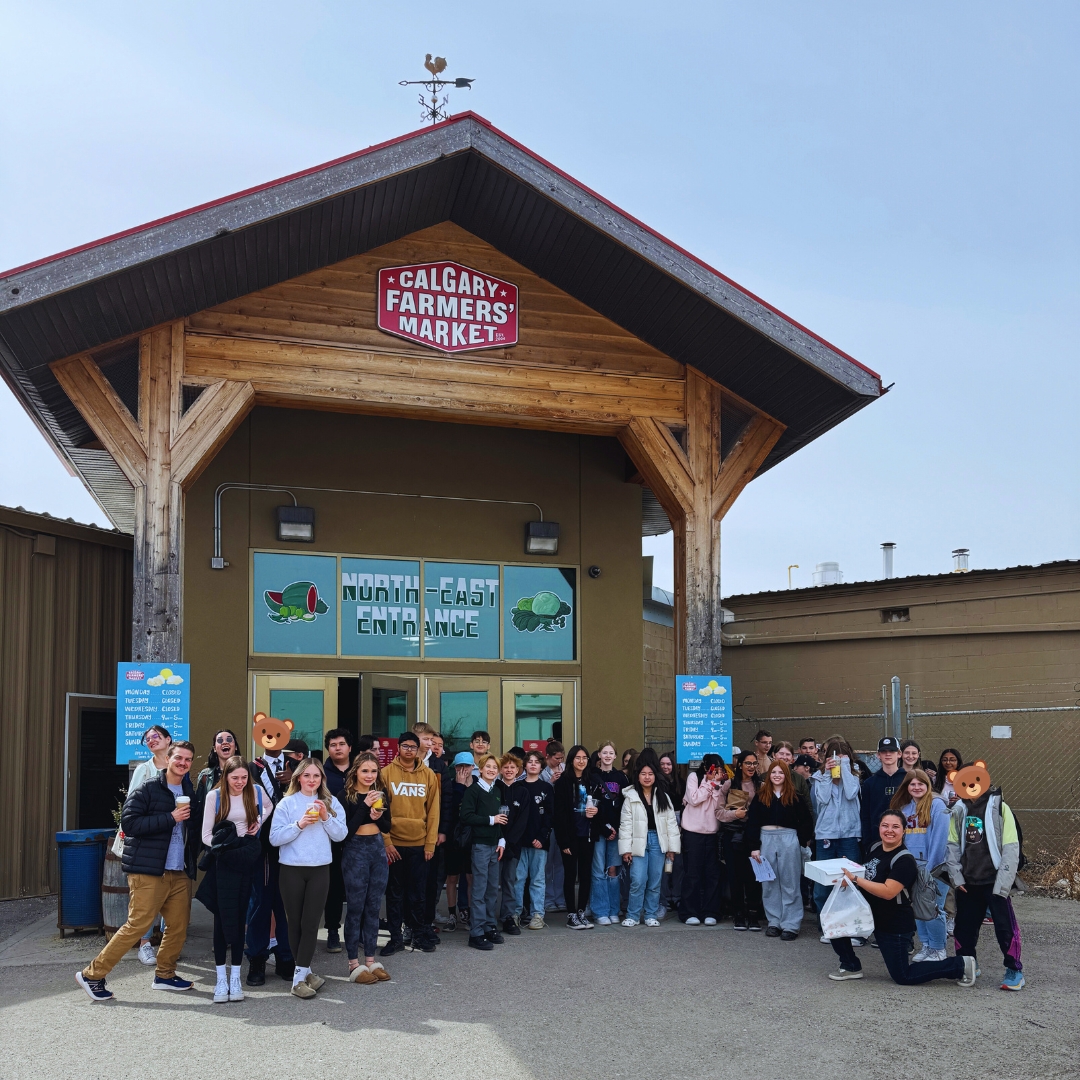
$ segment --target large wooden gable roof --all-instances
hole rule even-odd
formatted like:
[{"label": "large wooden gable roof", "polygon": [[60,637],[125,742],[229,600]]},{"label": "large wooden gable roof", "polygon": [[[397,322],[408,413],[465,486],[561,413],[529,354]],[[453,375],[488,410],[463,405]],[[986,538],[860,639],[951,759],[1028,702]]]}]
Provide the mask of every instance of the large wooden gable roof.
[{"label": "large wooden gable roof", "polygon": [[65,460],[79,473],[104,505],[115,487],[130,488],[51,374],[50,363],[315,271],[442,222],[460,226],[670,358],[693,366],[787,426],[763,467],[767,469],[882,394],[881,380],[875,373],[589,190],[473,114],[465,115],[310,170],[0,274],[0,367],[7,382]]}]

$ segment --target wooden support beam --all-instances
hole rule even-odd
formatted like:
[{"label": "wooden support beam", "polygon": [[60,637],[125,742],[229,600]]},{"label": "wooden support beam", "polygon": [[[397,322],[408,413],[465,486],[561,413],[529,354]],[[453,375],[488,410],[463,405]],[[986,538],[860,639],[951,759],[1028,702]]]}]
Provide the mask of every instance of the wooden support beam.
[{"label": "wooden support beam", "polygon": [[724,458],[713,486],[713,512],[718,520],[723,517],[745,487],[753,478],[784,431],[786,426],[760,413],[750,421],[735,445]]},{"label": "wooden support beam", "polygon": [[63,389],[102,444],[107,449],[130,482],[137,487],[142,484],[146,469],[147,451],[145,439],[138,423],[128,410],[94,361],[89,356],[80,355],[51,365],[51,369]]},{"label": "wooden support beam", "polygon": [[741,491],[752,478],[785,428],[766,415],[756,414],[726,458],[721,462],[720,404],[724,389],[695,369],[687,367],[685,390],[686,452],[665,424],[653,418],[634,418],[619,434],[620,441],[642,478],[653,491],[671,520],[674,534],[675,603],[675,648],[677,673],[716,674],[721,670],[720,521]]},{"label": "wooden support beam", "polygon": [[251,410],[256,399],[251,383],[219,381],[206,388],[188,411],[181,417],[171,450],[173,478],[186,492]]}]

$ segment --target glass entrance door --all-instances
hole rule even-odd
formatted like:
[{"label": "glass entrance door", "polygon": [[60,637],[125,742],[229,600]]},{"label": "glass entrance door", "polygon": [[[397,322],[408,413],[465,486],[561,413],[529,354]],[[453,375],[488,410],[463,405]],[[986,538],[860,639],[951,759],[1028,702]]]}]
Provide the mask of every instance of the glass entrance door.
[{"label": "glass entrance door", "polygon": [[401,677],[376,673],[364,673],[361,677],[361,732],[380,738],[396,739],[417,722],[418,677]]},{"label": "glass entrance door", "polygon": [[[292,738],[304,741],[312,752],[322,757],[324,732],[338,726],[338,676],[278,675],[254,675],[255,711],[261,711],[279,719],[293,721]],[[262,751],[256,747],[255,757]],[[251,741],[249,727],[247,740]]]},{"label": "glass entrance door", "polygon": [[527,681],[503,680],[503,694],[502,725],[504,746],[517,745],[529,749],[554,739],[563,742],[568,749],[577,739],[577,681],[531,680]]},{"label": "glass entrance door", "polygon": [[490,677],[449,677],[426,677],[426,690],[427,722],[442,734],[445,747],[445,760],[451,761],[455,753],[468,750],[472,732],[479,730],[488,731],[492,738],[491,753],[503,753],[499,695],[500,679]]}]

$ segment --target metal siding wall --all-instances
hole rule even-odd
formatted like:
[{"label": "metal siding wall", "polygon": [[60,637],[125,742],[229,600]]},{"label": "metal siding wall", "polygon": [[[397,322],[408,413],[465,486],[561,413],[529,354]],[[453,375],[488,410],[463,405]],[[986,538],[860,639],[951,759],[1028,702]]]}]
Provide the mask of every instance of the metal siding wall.
[{"label": "metal siding wall", "polygon": [[0,832],[0,899],[48,893],[57,888],[54,833],[62,824],[64,706],[66,693],[111,694],[115,689],[115,664],[130,655],[131,553],[125,550],[57,536],[54,555],[34,554],[34,538],[0,526],[0,650],[0,818],[6,825]]}]

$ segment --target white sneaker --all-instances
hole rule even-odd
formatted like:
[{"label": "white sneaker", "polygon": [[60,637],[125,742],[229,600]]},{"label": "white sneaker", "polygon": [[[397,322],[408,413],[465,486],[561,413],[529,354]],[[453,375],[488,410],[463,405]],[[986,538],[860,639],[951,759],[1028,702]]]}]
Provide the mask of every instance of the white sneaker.
[{"label": "white sneaker", "polygon": [[621,926],[625,927],[634,927],[638,925],[638,920],[630,917],[628,917],[624,919],[623,918]]},{"label": "white sneaker", "polygon": [[933,959],[931,952],[933,951],[924,945],[909,959],[911,964],[923,962]]},{"label": "white sneaker", "polygon": [[851,945],[856,948],[865,946],[867,942],[867,939],[860,937],[851,937]]},{"label": "white sneaker", "polygon": [[645,918],[645,925],[648,927],[660,927],[660,921],[655,918]]},{"label": "white sneaker", "polygon": [[830,944],[832,939],[824,935],[822,935],[819,939],[821,943]]},{"label": "white sneaker", "polygon": [[685,925],[693,926],[697,926],[701,924],[699,919],[696,917],[691,917],[686,920]]},{"label": "white sneaker", "polygon": [[228,978],[223,976],[218,978],[215,988],[213,999],[213,1003],[227,1003],[229,1000],[229,983]]},{"label": "white sneaker", "polygon": [[606,926],[611,925],[612,920],[607,916],[597,916],[596,919],[596,925],[602,926]]},{"label": "white sneaker", "polygon": [[138,957],[141,963],[147,966],[156,966],[156,956],[154,948],[149,941],[145,941],[140,946],[138,952]]},{"label": "white sneaker", "polygon": [[717,926],[717,920],[712,917],[707,917],[704,921],[704,926]]},{"label": "white sneaker", "polygon": [[667,913],[667,908],[664,906],[660,906],[657,913],[657,919],[662,921],[666,917]]},{"label": "white sneaker", "polygon": [[238,964],[230,967],[229,990],[228,999],[232,1002],[244,1001],[244,994],[241,981],[241,968]]},{"label": "white sneaker", "polygon": [[928,952],[927,959],[931,961],[939,961],[947,959],[948,955],[946,949],[930,949]]}]

